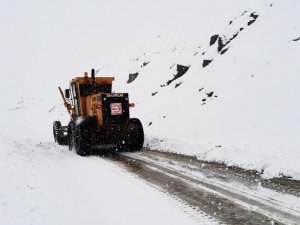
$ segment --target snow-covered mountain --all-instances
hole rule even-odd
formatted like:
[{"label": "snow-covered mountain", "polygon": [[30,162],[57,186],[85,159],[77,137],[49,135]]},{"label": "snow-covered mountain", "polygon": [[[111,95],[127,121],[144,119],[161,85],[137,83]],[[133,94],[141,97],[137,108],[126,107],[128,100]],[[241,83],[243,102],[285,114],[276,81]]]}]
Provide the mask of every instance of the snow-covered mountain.
[{"label": "snow-covered mountain", "polygon": [[300,107],[298,103],[300,96],[299,60],[300,56],[300,22],[298,14],[300,7],[300,2],[296,0],[277,1],[273,0],[238,1],[234,0],[191,1],[129,1],[94,2],[54,1],[47,3],[32,1],[15,4],[8,1],[4,3],[0,10],[2,19],[0,25],[3,32],[0,38],[2,83],[1,92],[3,105],[0,110],[2,127],[1,134],[24,140],[52,141],[52,121],[58,119],[67,124],[68,117],[57,90],[57,86],[67,87],[69,79],[93,68],[99,69],[98,76],[116,76],[114,92],[129,92],[131,99],[137,106],[131,110],[132,116],[139,117],[143,123],[147,139],[146,145],[151,148],[195,155],[203,160],[216,161],[264,172],[264,176],[269,177],[284,175],[300,179],[299,159]]},{"label": "snow-covered mountain", "polygon": [[[299,178],[297,161],[300,157],[299,151],[300,141],[299,136],[300,130],[299,121],[300,107],[297,103],[300,97],[299,56],[300,51],[298,10],[300,5],[296,1],[274,2],[269,1],[251,6],[242,3],[239,13],[232,12],[230,19],[221,14],[200,16],[197,21],[203,21],[210,17],[212,22],[204,21],[207,25],[195,22],[199,26],[198,31],[202,32],[202,27],[209,26],[211,30],[205,31],[203,37],[191,37],[192,42],[184,43],[161,44],[156,50],[139,55],[134,61],[130,73],[138,73],[137,79],[128,84],[128,89],[137,101],[136,115],[141,115],[148,137],[148,145],[152,148],[197,155],[201,159],[225,162],[230,165],[235,165],[250,169],[262,170],[266,176],[290,175]],[[212,17],[222,18],[222,26],[214,27]],[[168,43],[168,39],[162,36],[157,38],[157,43]]]}]

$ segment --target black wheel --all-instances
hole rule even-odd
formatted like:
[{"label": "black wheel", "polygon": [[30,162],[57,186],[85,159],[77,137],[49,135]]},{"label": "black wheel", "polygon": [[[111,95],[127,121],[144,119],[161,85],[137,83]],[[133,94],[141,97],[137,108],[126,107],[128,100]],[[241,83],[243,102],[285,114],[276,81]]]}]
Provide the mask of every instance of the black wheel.
[{"label": "black wheel", "polygon": [[56,142],[60,145],[65,145],[67,141],[67,139],[65,135],[64,137],[63,129],[61,125],[61,122],[59,121],[54,121],[53,124],[53,133],[55,142]]},{"label": "black wheel", "polygon": [[144,141],[144,134],[143,127],[139,119],[133,118],[131,119],[130,119],[127,126],[126,127],[125,136],[122,141],[122,145],[127,148],[131,151],[135,151],[139,150],[143,147]]},{"label": "black wheel", "polygon": [[81,156],[85,156],[90,154],[91,150],[91,140],[90,133],[88,129],[85,129],[79,126],[76,126],[74,130],[74,146],[77,154]]},{"label": "black wheel", "polygon": [[75,134],[74,129],[75,125],[74,122],[70,121],[72,122],[69,122],[68,127],[68,145],[70,152],[73,149],[74,145],[74,137],[75,139],[74,135],[75,136],[74,132]]}]

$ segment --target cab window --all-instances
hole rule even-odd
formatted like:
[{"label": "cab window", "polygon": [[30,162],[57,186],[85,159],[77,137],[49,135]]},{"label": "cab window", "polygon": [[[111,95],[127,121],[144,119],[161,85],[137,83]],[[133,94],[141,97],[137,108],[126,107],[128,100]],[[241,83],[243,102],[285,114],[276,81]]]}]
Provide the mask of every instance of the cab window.
[{"label": "cab window", "polygon": [[89,84],[81,84],[80,87],[80,95],[84,97],[85,97],[94,93],[111,93],[112,89],[112,85],[110,84],[93,84],[95,85]]}]

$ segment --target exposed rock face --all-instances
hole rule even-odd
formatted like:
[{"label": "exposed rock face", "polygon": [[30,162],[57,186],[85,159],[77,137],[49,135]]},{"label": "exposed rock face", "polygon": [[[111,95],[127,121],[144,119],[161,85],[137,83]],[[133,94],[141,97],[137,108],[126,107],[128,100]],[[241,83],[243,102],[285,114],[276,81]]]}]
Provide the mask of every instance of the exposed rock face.
[{"label": "exposed rock face", "polygon": [[175,88],[176,88],[182,84],[182,82],[178,82],[180,83],[175,84]]},{"label": "exposed rock face", "polygon": [[131,83],[132,82],[138,77],[139,73],[137,72],[133,74],[129,74],[129,78],[127,82],[127,83]]},{"label": "exposed rock face", "polygon": [[202,67],[203,65],[203,68],[210,64],[213,60],[205,60],[207,59],[203,60]]},{"label": "exposed rock face", "polygon": [[292,40],[295,41],[295,42],[300,40],[300,37]]},{"label": "exposed rock face", "polygon": [[144,67],[150,63],[150,61],[146,62],[145,62],[140,66],[143,67]]},{"label": "exposed rock face", "polygon": [[219,53],[222,55],[227,52],[227,50],[230,48],[226,48],[224,49]]},{"label": "exposed rock face", "polygon": [[212,97],[214,93],[215,92],[208,92],[210,93],[206,93],[208,97]]},{"label": "exposed rock face", "polygon": [[220,36],[218,39],[218,52],[220,52],[222,50],[225,45],[223,42],[222,38]]},{"label": "exposed rock face", "polygon": [[252,19],[248,22],[248,26],[249,26],[254,23],[259,16],[254,12],[250,14],[250,16]]},{"label": "exposed rock face", "polygon": [[218,34],[211,36],[210,41],[210,46],[211,46],[216,43],[217,40],[219,36]]},{"label": "exposed rock face", "polygon": [[165,84],[169,85],[170,84],[177,79],[183,76],[188,70],[190,66],[186,66],[178,64],[177,65],[177,73],[178,74],[174,75],[174,78],[166,82],[168,83]]}]

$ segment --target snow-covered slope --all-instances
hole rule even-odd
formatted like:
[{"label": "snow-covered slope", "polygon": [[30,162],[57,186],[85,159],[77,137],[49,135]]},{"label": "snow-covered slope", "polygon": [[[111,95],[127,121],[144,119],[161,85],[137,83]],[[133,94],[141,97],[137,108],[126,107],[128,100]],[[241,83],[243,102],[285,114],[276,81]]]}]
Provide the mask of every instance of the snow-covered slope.
[{"label": "snow-covered slope", "polygon": [[[299,147],[300,119],[299,92],[300,27],[299,12],[300,2],[295,0],[280,1],[272,0],[238,1],[234,0],[226,1],[217,0],[207,1],[191,0],[186,2],[170,0],[153,2],[132,0],[124,2],[120,1],[84,3],[69,1],[45,3],[32,2],[15,4],[6,1],[1,8],[1,26],[3,33],[0,38],[3,85],[0,91],[3,98],[3,106],[0,110],[1,114],[2,133],[18,138],[45,141],[52,140],[52,121],[58,119],[67,124],[68,118],[56,88],[60,85],[65,87],[70,79],[93,67],[100,70],[98,75],[116,75],[114,90],[118,92],[128,91],[136,106],[130,113],[142,120],[147,138],[146,145],[152,148],[196,155],[201,159],[217,161],[250,169],[263,170],[266,177],[285,175],[300,179],[298,160],[300,158]],[[127,83],[129,74],[139,74],[131,83]]]},{"label": "snow-covered slope", "polygon": [[[250,169],[263,170],[265,176],[270,177],[281,175],[291,175],[296,178],[300,178],[298,163],[300,142],[299,136],[300,130],[299,121],[300,107],[297,103],[300,98],[300,78],[299,74],[300,44],[297,40],[300,36],[298,13],[300,5],[297,1],[273,2],[269,1],[250,6],[243,3],[239,13],[232,12],[230,20],[220,13],[215,17],[223,19],[222,26],[214,27],[213,21],[209,24],[211,30],[206,32],[206,37],[200,37],[198,42],[192,37],[193,42],[185,44],[178,43],[171,46],[163,45],[167,48],[157,48],[157,51],[147,52],[136,59],[131,72],[138,72],[138,77],[127,87],[137,102],[136,115],[141,115],[148,137],[148,145],[152,148],[197,155],[200,159],[217,161]],[[177,79],[176,64],[188,66],[188,71]],[[157,42],[168,42],[162,36]],[[203,24],[194,22],[199,25],[199,34]],[[203,63],[212,61],[206,67]],[[145,62],[150,64],[142,66]],[[213,15],[204,15],[208,17]]]}]

